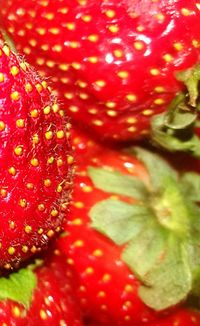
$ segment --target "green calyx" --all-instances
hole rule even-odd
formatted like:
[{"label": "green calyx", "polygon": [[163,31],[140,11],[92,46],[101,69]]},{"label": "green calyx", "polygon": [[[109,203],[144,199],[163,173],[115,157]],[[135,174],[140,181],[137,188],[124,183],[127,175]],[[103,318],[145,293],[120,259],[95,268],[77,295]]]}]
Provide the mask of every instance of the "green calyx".
[{"label": "green calyx", "polygon": [[184,83],[186,88],[186,92],[178,94],[176,98],[172,102],[167,112],[162,114],[157,115],[152,119],[151,124],[151,133],[152,141],[156,144],[172,152],[179,151],[184,151],[196,157],[200,158],[200,142],[199,138],[195,134],[195,129],[198,123],[197,119],[200,108],[199,97],[200,66],[199,64],[189,69],[176,73],[176,79]]},{"label": "green calyx", "polygon": [[92,227],[111,239],[116,245],[123,246],[122,259],[141,282],[139,289],[139,295],[145,304],[158,311],[171,307],[188,298],[193,293],[194,284],[197,284],[198,274],[196,270],[200,270],[200,209],[197,204],[200,199],[200,176],[193,172],[180,175],[164,160],[159,156],[141,148],[131,148],[128,153],[136,155],[145,165],[150,175],[150,182],[145,183],[141,179],[109,170],[91,167],[87,170],[96,188],[109,193],[120,195],[118,199],[109,198],[98,203],[92,207],[89,213],[91,219]]},{"label": "green calyx", "polygon": [[30,307],[32,300],[33,292],[36,287],[37,283],[36,275],[34,273],[31,268],[23,268],[19,270],[19,271],[11,273],[8,277],[1,277],[0,280],[0,299],[1,301],[6,300],[11,300],[21,304],[27,309]]}]

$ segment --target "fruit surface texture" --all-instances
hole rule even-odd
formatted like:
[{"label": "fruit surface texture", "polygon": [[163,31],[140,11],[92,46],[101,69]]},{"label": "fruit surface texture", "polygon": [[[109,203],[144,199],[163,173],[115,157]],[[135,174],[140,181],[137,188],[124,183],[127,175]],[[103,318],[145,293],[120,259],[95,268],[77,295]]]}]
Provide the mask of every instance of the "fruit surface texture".
[{"label": "fruit surface texture", "polygon": [[72,167],[73,159],[70,141],[70,135],[69,131],[70,125],[49,89],[46,82],[38,76],[34,69],[27,64],[24,60],[13,53],[8,46],[1,44],[0,49],[0,217],[1,221],[0,232],[0,268],[8,270],[18,266],[20,262],[47,247],[48,242],[60,231],[62,221],[66,213],[72,186]]},{"label": "fruit surface texture", "polygon": [[134,140],[143,137],[149,133],[149,126],[151,118],[160,112],[166,111],[170,103],[178,93],[185,90],[184,83],[179,81],[176,77],[177,72],[193,67],[199,62],[200,56],[199,24],[200,18],[200,2],[192,0],[166,1],[151,1],[143,0],[137,1],[123,0],[101,1],[85,0],[72,2],[68,0],[34,1],[28,2],[2,0],[2,22],[16,44],[18,50],[26,55],[29,61],[33,64],[44,74],[50,77],[53,85],[66,105],[66,109],[71,116],[82,125],[87,126],[101,138],[108,138],[122,140]]}]

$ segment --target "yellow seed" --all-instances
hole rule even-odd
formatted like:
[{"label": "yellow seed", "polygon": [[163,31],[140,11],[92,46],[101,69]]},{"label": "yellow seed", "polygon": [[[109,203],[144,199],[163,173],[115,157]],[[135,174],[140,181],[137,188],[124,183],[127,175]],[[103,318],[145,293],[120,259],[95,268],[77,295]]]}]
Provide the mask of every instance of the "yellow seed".
[{"label": "yellow seed", "polygon": [[158,69],[154,68],[153,68],[151,69],[150,70],[150,74],[154,76],[156,76],[160,74],[160,71]]},{"label": "yellow seed", "polygon": [[36,133],[35,136],[34,134],[32,139],[33,145],[35,145],[39,143],[39,137]]},{"label": "yellow seed", "polygon": [[137,100],[137,96],[134,94],[127,94],[126,97],[127,100],[131,102],[135,102]]},{"label": "yellow seed", "polygon": [[47,140],[51,140],[53,137],[53,132],[49,130],[50,131],[45,132],[45,137]]},{"label": "yellow seed", "polygon": [[83,15],[81,18],[83,21],[87,23],[91,21],[92,20],[92,16],[90,15]]},{"label": "yellow seed", "polygon": [[28,187],[26,188],[30,190],[34,189],[34,187],[33,183],[27,183],[26,187]]},{"label": "yellow seed", "polygon": [[23,128],[25,126],[25,122],[24,119],[18,119],[16,122],[16,126],[19,128]]},{"label": "yellow seed", "polygon": [[103,291],[99,291],[97,296],[101,298],[102,298],[106,297],[106,293]]},{"label": "yellow seed", "polygon": [[95,84],[100,87],[104,87],[106,84],[107,83],[103,80],[99,80],[95,81]]},{"label": "yellow seed", "polygon": [[192,11],[187,8],[181,8],[181,12],[183,16],[188,16],[192,14]]},{"label": "yellow seed", "polygon": [[103,251],[100,249],[97,249],[94,251],[93,252],[92,254],[94,255],[92,256],[99,257],[103,256]]},{"label": "yellow seed", "polygon": [[108,29],[111,33],[115,33],[119,32],[119,26],[116,25],[112,25],[108,27]]},{"label": "yellow seed", "polygon": [[160,93],[165,92],[165,88],[162,86],[156,86],[154,89],[155,92]]},{"label": "yellow seed", "polygon": [[40,312],[40,316],[42,320],[46,320],[48,317],[46,312],[45,311],[41,309]]},{"label": "yellow seed", "polygon": [[57,190],[58,193],[61,193],[63,189],[61,185],[58,185]]},{"label": "yellow seed", "polygon": [[169,62],[173,61],[173,59],[172,55],[168,54],[164,54],[166,55],[163,55],[163,59],[167,62]]},{"label": "yellow seed", "polygon": [[54,236],[54,231],[53,230],[49,230],[47,233],[47,236],[50,237]]},{"label": "yellow seed", "polygon": [[73,243],[74,247],[83,247],[84,245],[84,244],[83,240],[77,240]]},{"label": "yellow seed", "polygon": [[11,246],[11,247],[8,248],[8,252],[11,256],[12,255],[15,253],[15,248]]},{"label": "yellow seed", "polygon": [[50,159],[49,157],[47,161],[48,163],[49,164],[54,164],[52,163],[56,160],[55,159],[54,157],[50,157]]},{"label": "yellow seed", "polygon": [[103,275],[102,280],[103,282],[107,282],[111,280],[111,275],[106,273],[106,274]]},{"label": "yellow seed", "polygon": [[55,217],[58,216],[58,210],[54,209],[51,211],[51,216]]},{"label": "yellow seed", "polygon": [[119,49],[115,49],[113,52],[114,56],[118,58],[124,57],[122,56],[124,55],[123,51]]},{"label": "yellow seed", "polygon": [[79,218],[74,219],[71,223],[72,225],[76,225],[77,226],[82,225],[82,220]]},{"label": "yellow seed", "polygon": [[68,30],[74,30],[76,26],[74,23],[70,22],[68,23],[66,23],[65,26]]},{"label": "yellow seed", "polygon": [[44,204],[39,204],[38,207],[39,212],[40,211],[44,211],[45,209],[45,208]]},{"label": "yellow seed", "polygon": [[5,123],[2,121],[0,121],[0,131],[4,131],[5,129]]},{"label": "yellow seed", "polygon": [[52,183],[50,179],[45,179],[44,182],[44,186],[46,187],[50,187]]},{"label": "yellow seed", "polygon": [[3,73],[0,73],[0,82],[4,82],[4,80],[5,78]]},{"label": "yellow seed", "polygon": [[76,70],[79,70],[81,68],[81,64],[77,62],[72,62],[71,66]]},{"label": "yellow seed", "polygon": [[59,110],[59,105],[56,103],[54,103],[52,107],[54,113],[57,113]]},{"label": "yellow seed", "polygon": [[143,50],[144,48],[144,43],[140,41],[135,41],[134,44],[133,43],[135,49],[138,50]]},{"label": "yellow seed", "polygon": [[8,171],[9,173],[10,174],[14,176],[16,175],[16,169],[14,167],[10,167]]},{"label": "yellow seed", "polygon": [[33,158],[32,160],[31,158],[31,165],[35,167],[37,167],[39,164],[39,162],[37,158]]},{"label": "yellow seed", "polygon": [[51,111],[51,107],[50,106],[46,106],[43,111],[45,115],[49,114]]},{"label": "yellow seed", "polygon": [[32,118],[37,118],[39,115],[39,113],[37,109],[34,109],[30,111],[30,114]]},{"label": "yellow seed", "polygon": [[24,199],[20,199],[19,201],[19,205],[23,208],[27,207],[27,203],[26,199],[22,198]]},{"label": "yellow seed", "polygon": [[62,46],[59,44],[57,44],[53,46],[52,49],[53,51],[58,52],[58,53],[62,51]]},{"label": "yellow seed", "polygon": [[90,275],[94,273],[94,269],[91,267],[87,267],[85,271],[86,274],[89,275]]},{"label": "yellow seed", "polygon": [[25,232],[28,234],[32,232],[32,227],[30,225],[26,225],[25,228]]},{"label": "yellow seed", "polygon": [[69,155],[67,157],[67,163],[70,165],[74,163],[74,159],[73,156]]},{"label": "yellow seed", "polygon": [[15,101],[18,101],[20,99],[20,95],[19,92],[15,91],[11,93],[11,99]]},{"label": "yellow seed", "polygon": [[115,108],[116,104],[115,102],[106,102],[105,105],[110,109],[111,109]]},{"label": "yellow seed", "polygon": [[42,84],[38,84],[40,83],[36,84],[36,86],[35,86],[38,92],[40,93],[43,89],[43,88]]},{"label": "yellow seed", "polygon": [[38,229],[38,234],[40,234],[40,235],[45,231],[41,228]]},{"label": "yellow seed", "polygon": [[19,156],[23,155],[23,146],[19,145],[20,146],[17,146],[14,150],[15,155]]},{"label": "yellow seed", "polygon": [[7,190],[5,189],[0,189],[0,194],[4,199],[7,195]]},{"label": "yellow seed", "polygon": [[176,50],[179,51],[183,50],[183,44],[182,44],[179,42],[175,42],[173,45]]},{"label": "yellow seed", "polygon": [[59,28],[52,27],[54,28],[50,28],[49,31],[50,33],[54,35],[58,35],[60,32]]},{"label": "yellow seed", "polygon": [[98,57],[92,56],[90,57],[88,57],[87,59],[90,63],[94,63],[93,64],[98,62]]},{"label": "yellow seed", "polygon": [[88,36],[88,40],[92,42],[97,42],[99,40],[99,36],[95,34],[92,34]]},{"label": "yellow seed", "polygon": [[19,68],[16,66],[12,66],[10,72],[11,70],[11,74],[14,76],[16,76],[19,72]]},{"label": "yellow seed", "polygon": [[120,71],[117,73],[118,77],[119,77],[123,79],[128,78],[129,74],[127,71]]},{"label": "yellow seed", "polygon": [[10,55],[10,49],[8,45],[4,45],[2,49],[5,55],[8,56]]},{"label": "yellow seed", "polygon": [[22,252],[27,253],[29,249],[28,250],[28,246],[24,245],[23,247],[22,245]]},{"label": "yellow seed", "polygon": [[58,130],[60,131],[57,131],[56,135],[58,139],[60,139],[64,138],[65,134],[63,130]]},{"label": "yellow seed", "polygon": [[92,123],[96,126],[102,126],[103,125],[103,121],[96,119],[97,120],[93,120]]},{"label": "yellow seed", "polygon": [[115,11],[110,9],[111,10],[107,10],[106,9],[105,14],[108,18],[114,18],[115,14],[116,14]]},{"label": "yellow seed", "polygon": [[106,113],[108,116],[113,117],[117,116],[118,113],[116,111],[112,110],[107,110]]},{"label": "yellow seed", "polygon": [[154,100],[154,104],[159,105],[161,105],[165,103],[165,100],[161,98],[158,98]]}]

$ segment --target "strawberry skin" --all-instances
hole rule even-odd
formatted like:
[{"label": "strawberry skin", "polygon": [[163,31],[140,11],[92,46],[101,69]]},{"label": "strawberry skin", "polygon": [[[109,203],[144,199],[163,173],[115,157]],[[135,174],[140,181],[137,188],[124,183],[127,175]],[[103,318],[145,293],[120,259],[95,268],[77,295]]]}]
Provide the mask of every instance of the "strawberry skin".
[{"label": "strawberry skin", "polygon": [[72,167],[73,159],[71,146],[68,119],[64,117],[64,113],[59,107],[55,99],[52,95],[45,81],[26,63],[14,54],[7,45],[1,45],[0,50],[0,152],[0,215],[1,219],[0,236],[0,269],[9,270],[18,266],[21,261],[46,248],[49,241],[60,231],[62,221],[65,217],[71,191],[72,177]]},{"label": "strawberry skin", "polygon": [[[186,301],[192,293],[198,297],[198,283],[195,278],[194,290],[189,280],[189,292],[185,291],[189,279],[193,277],[193,266],[188,275],[189,264],[196,265],[195,261],[199,254],[199,235],[194,242],[194,257],[189,248],[186,261],[182,264],[180,259],[188,234],[188,225],[196,225],[195,219],[199,220],[199,207],[193,206],[192,202],[199,201],[199,190],[200,176],[194,171],[199,169],[199,161],[192,159],[192,171],[188,172],[186,165],[185,170],[182,163],[181,172],[177,182],[177,173],[163,158],[160,166],[160,156],[141,149],[139,156],[131,155],[131,148],[127,148],[126,152],[103,147],[75,130],[73,134],[73,146],[77,149],[76,153],[77,171],[71,208],[68,218],[64,226],[65,232],[59,240],[59,248],[66,256],[68,265],[73,269],[76,275],[76,292],[86,319],[101,325],[139,325],[148,324],[155,325],[168,320],[166,316],[173,315],[179,305]],[[151,194],[145,193],[144,199],[135,191],[143,188],[142,183],[146,184]],[[140,285],[142,281],[155,285],[157,294],[147,286],[147,292],[142,292],[145,287]],[[149,258],[155,255],[159,257],[150,269],[152,261],[148,262]],[[140,228],[140,217],[144,228],[138,236],[137,233]],[[150,215],[146,214],[144,207],[150,208]],[[184,288],[183,293],[180,297],[179,286]],[[186,273],[187,277],[182,284],[182,276]],[[130,177],[134,184],[136,188],[130,186]],[[123,240],[123,236],[130,239],[130,243]],[[196,230],[192,233],[191,240],[195,238]],[[159,186],[159,190],[154,193],[154,187]],[[148,158],[146,164],[144,157],[147,153]],[[154,225],[158,217],[158,227]],[[166,265],[161,266],[167,257]],[[170,321],[174,322],[176,320],[173,316]],[[179,161],[174,163],[177,169]],[[171,300],[178,295],[178,300]],[[127,204],[129,213],[126,214]],[[180,185],[180,190],[175,188]],[[158,264],[161,268],[161,275],[159,269]],[[132,239],[130,232],[134,234]],[[179,244],[182,249],[178,250]],[[186,228],[182,226],[186,223]],[[186,263],[188,258],[190,263]],[[143,276],[143,267],[145,271]]]},{"label": "strawberry skin", "polygon": [[[77,275],[76,285],[77,284],[76,293],[85,316],[94,319],[94,325],[132,325],[139,322],[145,322],[156,319],[156,313],[144,305],[138,297],[137,293],[139,284],[137,280],[120,258],[121,249],[116,246],[110,241],[106,240],[101,234],[93,230],[89,225],[90,220],[88,214],[89,208],[99,201],[106,198],[106,194],[94,188],[92,183],[87,175],[86,166],[93,161],[99,164],[103,161],[105,165],[115,165],[124,172],[127,172],[125,160],[121,160],[120,155],[107,149],[103,159],[102,156],[102,147],[77,129],[72,129],[72,142],[75,149],[75,159],[77,163],[77,173],[74,185],[73,199],[68,218],[68,223],[64,226],[67,236],[63,236],[59,238],[58,245],[62,253],[65,253],[67,257],[67,264],[72,268]],[[136,159],[131,162],[131,167],[134,167],[134,173],[138,174],[142,178],[148,178],[146,170]]]},{"label": "strawberry skin", "polygon": [[149,326],[191,326],[196,325],[196,326],[200,325],[200,315],[198,312],[187,309],[183,309],[179,310],[174,314],[168,317],[165,317],[161,319],[157,322],[155,322],[152,324],[146,324]]},{"label": "strawberry skin", "polygon": [[[73,283],[73,276],[71,271],[67,268],[63,257],[57,249],[54,249],[45,259],[39,266],[35,268],[32,272],[36,280],[36,284],[32,291],[32,296],[31,296],[28,308],[19,302],[10,299],[9,294],[7,299],[0,301],[0,308],[1,312],[0,317],[0,321],[2,325],[24,326],[43,325],[55,325],[82,326],[81,315],[79,307],[74,296]],[[16,285],[20,276],[16,276]],[[23,288],[24,294],[25,296],[27,288]],[[20,269],[18,272],[13,274],[20,274]]]},{"label": "strawberry skin", "polygon": [[142,138],[149,132],[149,124],[151,117],[160,112],[165,111],[169,104],[176,94],[185,88],[183,84],[176,79],[175,72],[189,68],[198,63],[200,58],[199,35],[200,2],[192,0],[169,1],[152,1],[142,0],[133,2],[129,0],[113,1],[78,1],[74,3],[68,0],[34,1],[29,3],[18,0],[2,0],[2,20],[6,29],[13,38],[19,51],[25,54],[31,63],[47,76],[53,76],[52,83],[66,105],[68,113],[81,124],[88,125],[101,138],[108,138],[122,140]]}]

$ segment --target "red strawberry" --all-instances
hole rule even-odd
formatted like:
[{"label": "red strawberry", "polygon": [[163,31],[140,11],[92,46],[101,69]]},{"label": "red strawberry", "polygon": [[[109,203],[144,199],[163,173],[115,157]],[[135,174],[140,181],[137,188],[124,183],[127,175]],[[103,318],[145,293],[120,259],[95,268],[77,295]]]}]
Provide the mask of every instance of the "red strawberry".
[{"label": "red strawberry", "polygon": [[[58,92],[65,102],[69,114],[76,120],[85,125],[89,125],[101,139],[107,137],[121,140],[136,139],[145,136],[149,131],[149,123],[152,116],[165,110],[177,94],[185,89],[184,83],[179,81],[181,77],[176,76],[176,72],[190,68],[199,63],[200,55],[200,40],[199,36],[200,18],[200,0],[152,1],[143,0],[135,1],[126,0],[116,1],[98,1],[78,0],[74,2],[67,0],[35,1],[29,2],[18,0],[2,0],[2,18],[4,25],[12,36],[19,50],[27,55],[31,63],[37,66],[45,75],[53,76],[52,80]],[[194,118],[193,113],[192,116],[179,120],[178,127],[185,128],[189,120]],[[191,95],[190,105],[195,105],[196,96],[189,87]],[[173,123],[168,120],[167,127],[177,128],[177,119]],[[200,74],[196,72],[195,77]],[[181,114],[183,108],[181,104]]]},{"label": "red strawberry", "polygon": [[138,323],[157,322],[162,314],[170,312],[170,308],[177,306],[192,294],[198,296],[198,277],[199,259],[199,208],[195,203],[200,200],[199,193],[200,176],[193,172],[179,174],[161,157],[146,150],[129,148],[127,152],[114,151],[97,146],[95,153],[93,145],[90,157],[87,153],[84,160],[78,158],[79,165],[77,172],[72,207],[65,227],[66,235],[59,239],[59,246],[66,255],[68,264],[72,266],[77,276],[77,293],[85,315],[100,323],[108,325],[134,325]]},{"label": "red strawberry", "polygon": [[[146,325],[146,323],[143,325],[150,326],[199,326],[200,324],[200,315],[198,312],[187,309],[187,310],[182,308],[173,314],[169,316],[163,316],[165,317],[159,319],[159,321],[155,321],[152,323],[151,324],[147,323]],[[90,326],[102,326],[95,323],[90,322],[85,325]]]},{"label": "red strawberry", "polygon": [[4,277],[0,278],[0,319],[1,325],[24,326],[44,325],[65,326],[82,326],[80,310],[74,296],[73,283],[73,276],[71,270],[66,268],[65,258],[60,254],[58,250],[55,250],[54,253],[49,254],[45,259],[45,261],[40,261],[36,263],[36,266],[32,265],[28,267],[21,269],[16,272],[11,274],[8,278]]},{"label": "red strawberry", "polygon": [[174,314],[168,317],[165,317],[161,319],[157,322],[155,322],[152,324],[147,324],[147,326],[192,326],[194,325],[199,326],[200,324],[200,314],[197,312],[191,310],[181,309]]},{"label": "red strawberry", "polygon": [[61,228],[61,223],[65,216],[71,190],[72,176],[72,164],[73,160],[69,134],[70,125],[46,84],[28,64],[11,52],[7,45],[0,45],[0,159],[0,214],[1,218],[0,235],[0,269],[10,269],[18,266],[21,261],[26,259],[45,248],[50,240]]}]

